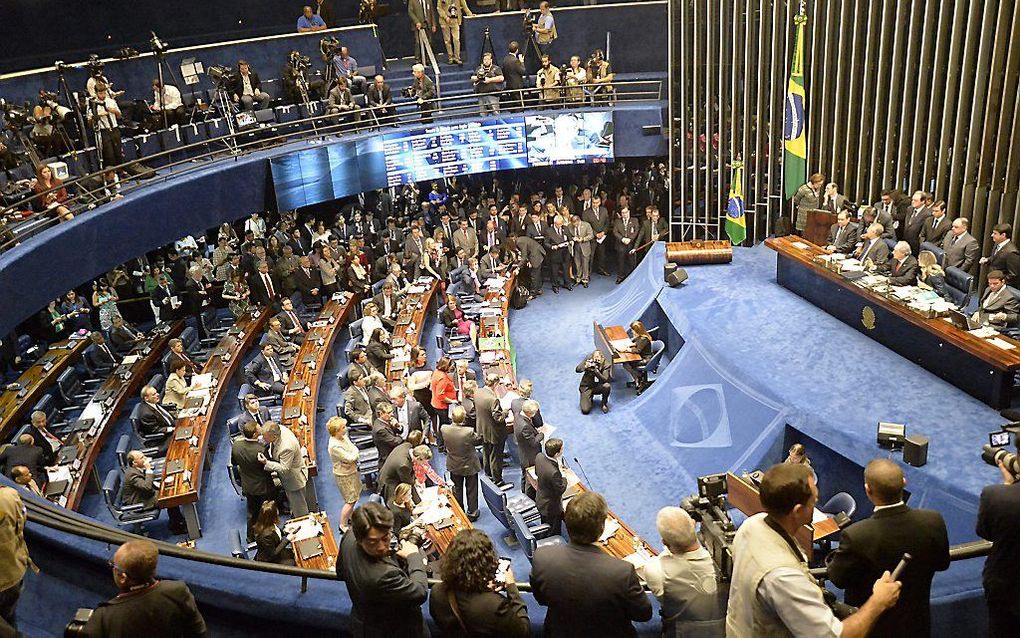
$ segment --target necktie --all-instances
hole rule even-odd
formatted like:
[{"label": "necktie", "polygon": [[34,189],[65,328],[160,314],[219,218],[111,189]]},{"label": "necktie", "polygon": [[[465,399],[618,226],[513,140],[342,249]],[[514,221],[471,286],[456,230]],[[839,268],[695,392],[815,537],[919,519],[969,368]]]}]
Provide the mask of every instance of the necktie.
[{"label": "necktie", "polygon": [[997,244],[994,248],[993,251],[992,256],[995,256],[999,251],[1001,247],[1001,244]]},{"label": "necktie", "polygon": [[835,238],[835,242],[834,242],[837,247],[840,243],[840,239],[844,229],[841,227],[837,230],[837,234]]},{"label": "necktie", "polygon": [[288,314],[294,326],[299,329],[300,333],[304,333],[304,330],[302,326],[300,321],[293,312],[294,311],[289,311]]},{"label": "necktie", "polygon": [[488,235],[488,246],[491,247],[496,244],[495,243],[495,238],[494,233],[490,231]]},{"label": "necktie", "polygon": [[895,268],[895,273],[898,274],[900,270],[902,263],[901,261],[897,260]]},{"label": "necktie", "polygon": [[268,293],[270,298],[275,298],[275,292],[271,280],[268,273],[263,273],[263,281]]},{"label": "necktie", "polygon": [[275,362],[274,358],[266,358],[269,364],[273,375],[273,380],[277,381],[282,379],[282,375],[279,368]]},{"label": "necktie", "polygon": [[169,413],[157,403],[153,404],[153,405],[158,414],[162,417],[167,425],[172,425],[173,420]]},{"label": "necktie", "polygon": [[253,415],[252,413],[253,418],[259,426],[263,425],[263,419],[260,411],[256,411]]},{"label": "necktie", "polygon": [[105,343],[101,347],[104,353],[108,356],[111,361],[115,361],[112,353],[109,348]]},{"label": "necktie", "polygon": [[950,244],[950,246],[954,246],[957,241],[959,238],[959,236],[955,234]]}]

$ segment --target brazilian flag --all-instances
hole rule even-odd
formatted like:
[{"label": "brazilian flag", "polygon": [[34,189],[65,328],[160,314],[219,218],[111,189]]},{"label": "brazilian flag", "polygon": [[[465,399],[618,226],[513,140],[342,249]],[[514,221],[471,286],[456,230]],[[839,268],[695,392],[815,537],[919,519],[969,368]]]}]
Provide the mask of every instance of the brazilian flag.
[{"label": "brazilian flag", "polygon": [[742,178],[743,164],[737,160],[733,165],[731,184],[729,194],[725,227],[726,232],[732,245],[740,245],[746,237],[746,223],[745,218],[746,206],[742,194]]},{"label": "brazilian flag", "polygon": [[784,191],[786,199],[792,199],[800,186],[806,182],[807,172],[806,161],[807,157],[806,144],[806,96],[803,75],[803,68],[806,16],[800,12],[795,18],[796,31],[794,42],[793,60],[788,85],[788,92],[785,105],[784,126]]}]

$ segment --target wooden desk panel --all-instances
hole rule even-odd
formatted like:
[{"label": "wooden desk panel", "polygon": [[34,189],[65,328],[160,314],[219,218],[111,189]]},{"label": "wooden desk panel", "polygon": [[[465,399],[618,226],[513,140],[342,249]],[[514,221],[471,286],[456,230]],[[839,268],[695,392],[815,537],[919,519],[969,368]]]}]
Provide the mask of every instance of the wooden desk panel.
[{"label": "wooden desk panel", "polygon": [[837,222],[837,214],[824,209],[808,209],[807,215],[806,227],[802,236],[812,243],[819,246],[825,246],[827,242],[829,230],[833,224]]},{"label": "wooden desk panel", "polygon": [[[765,244],[777,252],[777,282],[863,333],[993,407],[1000,408],[1010,405],[1014,375],[1020,368],[1020,343],[1002,335],[997,337],[1017,347],[1004,350],[940,318],[927,318],[912,311],[903,304],[856,285],[813,261],[816,256],[824,253],[821,248],[793,236],[768,239]],[[793,245],[798,240],[808,245],[804,250]]]},{"label": "wooden desk panel", "polygon": [[638,354],[619,350],[612,345],[613,341],[623,340],[632,341],[624,326],[602,326],[593,320],[593,326],[596,348],[602,352],[605,357],[615,365],[640,361],[642,357]]},{"label": "wooden desk panel", "polygon": [[454,497],[452,493],[447,493],[447,500],[452,511],[453,525],[442,529],[438,529],[433,525],[426,526],[425,531],[426,536],[432,541],[433,545],[432,552],[440,556],[446,552],[453,539],[461,530],[473,528],[471,521],[467,518],[466,514]]},{"label": "wooden desk panel", "polygon": [[[79,359],[91,341],[87,337],[82,339],[70,339],[56,343],[15,381],[26,391],[22,396],[18,396],[20,391],[5,390],[0,396],[0,441],[4,440],[19,427],[25,415],[54,383],[61,373],[70,365]],[[48,370],[43,370],[46,363],[53,363]]]},{"label": "wooden desk panel", "polygon": [[297,548],[293,548],[296,567],[334,572],[339,550],[328,515],[324,512],[314,512],[305,516],[291,519],[287,521],[287,526],[291,523],[300,522],[310,518],[317,520],[321,525],[323,532],[320,538],[323,549],[323,554],[306,560],[302,558]]},{"label": "wooden desk panel", "polygon": [[[440,286],[440,282],[433,279],[424,292],[405,295],[401,302],[401,311],[397,314],[398,318],[409,317],[409,321],[399,322],[392,332],[392,341],[403,339],[408,348],[419,345],[422,328],[432,305],[432,300]],[[387,369],[386,373],[389,384],[399,383],[404,378],[405,368],[393,368],[391,359],[387,364]],[[410,330],[413,324],[415,330]],[[416,281],[414,285],[418,285]]]},{"label": "wooden desk panel", "polygon": [[[305,333],[303,343],[296,356],[294,366],[290,373],[288,388],[284,395],[281,422],[294,432],[301,445],[307,452],[306,461],[309,477],[317,476],[317,459],[315,449],[315,430],[317,410],[317,396],[327,364],[332,355],[333,345],[348,317],[358,301],[357,295],[348,295],[344,301],[330,300],[314,322],[329,321],[328,325],[312,328]],[[303,390],[289,391],[290,385],[298,381],[305,383]],[[313,365],[305,364],[304,359],[314,357]],[[295,410],[299,416],[287,418]]]},{"label": "wooden desk panel", "polygon": [[[606,543],[599,542],[595,543],[606,553],[617,558],[622,559],[634,553],[638,546],[643,546],[644,550],[651,556],[657,555],[657,551],[643,539],[620,517],[610,510],[607,517],[614,519],[621,527],[610,537]],[[583,483],[578,482],[578,488],[582,491],[589,490]]]},{"label": "wooden desk panel", "polygon": [[[206,450],[211,429],[220,406],[226,397],[230,379],[241,364],[244,355],[259,339],[270,314],[267,308],[262,307],[257,318],[247,314],[238,319],[234,327],[242,332],[240,339],[233,330],[224,336],[217,346],[229,354],[229,360],[224,361],[222,356],[210,356],[203,367],[202,374],[212,374],[218,381],[211,391],[210,400],[205,414],[178,420],[167,453],[158,501],[160,509],[197,503],[200,495]],[[174,440],[176,432],[188,427],[192,428],[192,436],[199,439],[194,447],[189,440]],[[172,461],[183,460],[185,471],[170,475],[165,472]],[[190,472],[190,482],[184,480],[185,472]],[[187,521],[193,510],[184,512]],[[189,528],[193,522],[189,520]]]},{"label": "wooden desk panel", "polygon": [[508,325],[508,316],[510,299],[516,284],[516,272],[512,272],[507,278],[502,288],[487,290],[484,296],[485,301],[491,303],[495,300],[499,305],[500,313],[494,325],[487,325],[480,317],[478,335],[480,339],[502,335],[505,336],[508,348],[496,352],[503,354],[500,358],[488,364],[479,363],[482,370],[482,377],[479,381],[479,386],[483,386],[485,377],[490,374],[496,374],[501,379],[506,380],[508,385],[516,386],[516,373]]},{"label": "wooden desk panel", "polygon": [[[128,354],[140,357],[130,368],[130,375],[125,379],[115,371],[97,391],[95,397],[84,408],[80,418],[94,418],[95,422],[90,430],[80,433],[78,440],[79,450],[76,462],[79,468],[71,471],[72,479],[62,495],[67,499],[61,504],[68,509],[77,510],[85,494],[89,477],[93,471],[99,455],[103,448],[112,426],[117,420],[126,402],[132,397],[137,398],[150,369],[159,362],[167,347],[170,339],[179,335],[184,327],[184,322],[180,320],[170,324],[163,324],[149,333],[145,340],[136,345]],[[105,394],[109,399],[96,399]],[[104,408],[102,404],[108,401],[108,406]],[[65,445],[73,442],[65,439]]]}]

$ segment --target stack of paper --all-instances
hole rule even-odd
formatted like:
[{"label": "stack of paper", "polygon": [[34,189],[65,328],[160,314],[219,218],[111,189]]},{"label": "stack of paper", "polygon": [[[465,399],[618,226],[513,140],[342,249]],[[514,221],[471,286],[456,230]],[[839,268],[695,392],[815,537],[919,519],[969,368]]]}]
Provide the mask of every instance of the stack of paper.
[{"label": "stack of paper", "polygon": [[293,542],[298,542],[303,540],[320,536],[324,533],[321,523],[311,517],[309,517],[302,520],[293,522],[289,522],[285,525],[284,530],[287,535],[293,535]]},{"label": "stack of paper", "polygon": [[206,373],[208,374],[197,374],[192,377],[191,386],[190,386],[192,390],[200,390],[213,387],[215,384],[215,379],[212,374]]},{"label": "stack of paper", "polygon": [[603,532],[599,540],[605,544],[621,527],[619,523],[615,518],[607,517]]}]

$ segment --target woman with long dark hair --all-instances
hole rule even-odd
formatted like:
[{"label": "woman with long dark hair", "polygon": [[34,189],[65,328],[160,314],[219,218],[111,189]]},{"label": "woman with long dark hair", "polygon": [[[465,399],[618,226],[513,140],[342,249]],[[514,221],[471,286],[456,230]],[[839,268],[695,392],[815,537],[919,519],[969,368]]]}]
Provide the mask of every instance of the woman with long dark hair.
[{"label": "woman with long dark hair", "polygon": [[295,565],[293,550],[288,539],[282,532],[277,504],[273,499],[264,502],[253,525],[253,532],[257,543],[256,561],[269,562],[278,564]]},{"label": "woman with long dark hair", "polygon": [[512,571],[508,566],[499,573],[500,563],[492,542],[482,530],[472,528],[460,531],[453,539],[440,564],[441,582],[433,588],[430,597],[430,614],[440,628],[444,637],[459,638],[483,636],[495,638],[523,638],[529,636],[530,624],[526,606],[519,593]]}]

